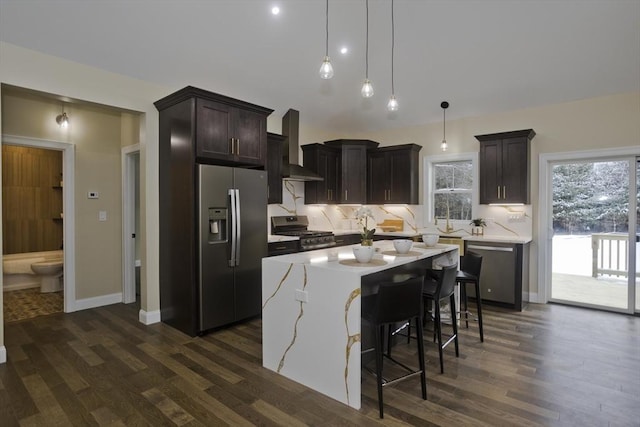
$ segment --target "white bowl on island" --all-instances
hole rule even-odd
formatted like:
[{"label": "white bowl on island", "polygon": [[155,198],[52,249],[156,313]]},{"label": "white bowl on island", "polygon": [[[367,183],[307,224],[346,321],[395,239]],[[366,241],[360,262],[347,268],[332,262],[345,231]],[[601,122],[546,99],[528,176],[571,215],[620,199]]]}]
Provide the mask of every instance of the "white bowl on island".
[{"label": "white bowl on island", "polygon": [[405,254],[409,252],[412,246],[413,241],[406,239],[395,239],[394,241],[393,239],[393,244],[396,251],[400,254]]},{"label": "white bowl on island", "polygon": [[426,246],[433,246],[438,242],[439,238],[439,234],[437,233],[426,233],[422,235],[423,242],[424,242]]},{"label": "white bowl on island", "polygon": [[373,246],[360,245],[353,247],[353,252],[357,262],[362,263],[366,263],[370,262],[374,254],[375,250]]}]

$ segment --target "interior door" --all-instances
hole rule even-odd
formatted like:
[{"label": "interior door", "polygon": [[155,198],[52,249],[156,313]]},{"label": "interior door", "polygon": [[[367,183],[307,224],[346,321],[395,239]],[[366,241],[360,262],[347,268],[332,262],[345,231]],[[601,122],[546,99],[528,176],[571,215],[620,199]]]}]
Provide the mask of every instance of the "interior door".
[{"label": "interior door", "polygon": [[636,158],[619,158],[610,160],[594,159],[584,159],[554,163],[550,169],[552,188],[550,196],[552,208],[553,236],[551,240],[551,291],[550,300],[574,305],[595,307],[615,311],[632,312],[638,308],[637,288],[638,207],[638,164]]}]

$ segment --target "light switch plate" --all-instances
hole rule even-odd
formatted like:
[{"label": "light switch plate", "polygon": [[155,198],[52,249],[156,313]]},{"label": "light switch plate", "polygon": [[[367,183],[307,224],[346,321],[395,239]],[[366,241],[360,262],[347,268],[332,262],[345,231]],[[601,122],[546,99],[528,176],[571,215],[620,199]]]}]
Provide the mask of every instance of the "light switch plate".
[{"label": "light switch plate", "polygon": [[107,219],[107,211],[99,211],[98,217],[99,221],[106,221]]}]

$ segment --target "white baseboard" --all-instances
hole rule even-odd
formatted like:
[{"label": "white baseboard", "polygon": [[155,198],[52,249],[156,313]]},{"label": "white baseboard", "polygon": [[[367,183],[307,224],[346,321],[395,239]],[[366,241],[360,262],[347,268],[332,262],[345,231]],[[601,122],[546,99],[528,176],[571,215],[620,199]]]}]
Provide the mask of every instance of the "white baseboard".
[{"label": "white baseboard", "polygon": [[4,346],[0,346],[0,364],[6,363],[7,358],[6,353],[6,347]]},{"label": "white baseboard", "polygon": [[147,325],[158,323],[161,321],[160,311],[159,310],[148,312],[144,310],[141,309],[139,312],[139,321],[144,324]]},{"label": "white baseboard", "polygon": [[532,303],[540,303],[542,302],[538,300],[539,296],[538,293],[529,292],[528,295],[528,301]]},{"label": "white baseboard", "polygon": [[109,305],[123,302],[123,297],[122,292],[117,293],[95,297],[77,300],[75,302],[73,311],[77,311]]}]

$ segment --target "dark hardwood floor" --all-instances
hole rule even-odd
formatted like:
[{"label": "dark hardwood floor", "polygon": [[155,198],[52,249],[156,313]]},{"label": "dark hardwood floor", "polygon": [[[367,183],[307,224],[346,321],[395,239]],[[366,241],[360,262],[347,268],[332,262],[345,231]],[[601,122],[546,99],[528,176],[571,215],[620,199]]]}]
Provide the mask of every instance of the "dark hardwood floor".
[{"label": "dark hardwood floor", "polygon": [[[135,305],[117,305],[67,314],[57,314],[25,321],[5,324],[5,342],[9,361],[0,367],[0,422],[1,426],[26,425],[282,425],[370,425],[609,426],[640,426],[640,318],[556,305],[529,305],[521,314],[485,306],[485,343],[480,343],[475,325],[461,329],[460,358],[454,358],[452,346],[446,349],[445,374],[439,373],[436,345],[427,340],[428,401],[420,399],[419,380],[411,379],[385,389],[385,419],[379,421],[374,378],[363,372],[363,408],[358,412],[261,367],[261,322],[255,320],[193,339],[163,324],[144,326],[138,322]],[[413,364],[415,343],[398,345],[393,354]]]}]

